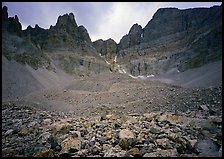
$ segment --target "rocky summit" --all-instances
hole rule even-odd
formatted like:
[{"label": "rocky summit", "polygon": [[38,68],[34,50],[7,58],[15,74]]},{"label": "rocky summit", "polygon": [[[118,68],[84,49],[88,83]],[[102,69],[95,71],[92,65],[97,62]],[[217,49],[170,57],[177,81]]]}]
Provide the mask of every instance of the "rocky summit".
[{"label": "rocky summit", "polygon": [[93,42],[86,28],[76,22],[76,14],[68,13],[59,16],[55,25],[51,25],[49,29],[43,29],[37,23],[33,29],[30,25],[23,31],[18,16],[9,17],[7,6],[2,7],[2,157],[222,157],[222,9],[222,5],[208,8],[193,8],[189,9],[167,8],[159,8],[144,28],[135,22],[127,34],[123,36],[118,44],[111,38],[104,40],[100,39]]}]

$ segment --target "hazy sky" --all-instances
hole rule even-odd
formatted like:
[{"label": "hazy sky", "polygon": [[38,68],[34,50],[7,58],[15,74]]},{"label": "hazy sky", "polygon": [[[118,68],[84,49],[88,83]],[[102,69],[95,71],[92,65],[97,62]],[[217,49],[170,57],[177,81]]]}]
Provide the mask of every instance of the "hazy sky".
[{"label": "hazy sky", "polygon": [[42,28],[49,29],[50,25],[55,25],[57,20],[58,16],[67,13],[74,12],[76,23],[79,25],[83,25],[87,29],[92,41],[100,39],[106,40],[110,38],[114,39],[118,43],[123,36],[128,33],[132,25],[136,23],[140,24],[144,28],[153,15],[159,8],[170,7],[175,7],[181,9],[200,7],[210,7],[214,5],[221,5],[221,2],[2,2],[2,6],[7,6],[10,17],[17,15],[22,25],[22,29],[26,29],[29,24],[33,27],[37,24]]}]

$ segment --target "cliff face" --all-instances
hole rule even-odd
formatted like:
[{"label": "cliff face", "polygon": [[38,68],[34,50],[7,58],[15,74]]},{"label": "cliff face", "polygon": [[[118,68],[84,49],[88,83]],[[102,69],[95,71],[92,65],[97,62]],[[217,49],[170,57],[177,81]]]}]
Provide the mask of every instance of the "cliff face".
[{"label": "cliff face", "polygon": [[176,68],[180,71],[185,71],[191,68],[199,67],[208,63],[221,59],[222,44],[222,13],[221,6],[216,6],[209,8],[198,8],[182,10],[175,8],[163,8],[158,10],[153,17],[143,29],[135,23],[130,30],[128,35],[123,36],[118,45],[118,64],[122,65],[133,75],[137,75],[160,74],[165,72],[172,68]]}]

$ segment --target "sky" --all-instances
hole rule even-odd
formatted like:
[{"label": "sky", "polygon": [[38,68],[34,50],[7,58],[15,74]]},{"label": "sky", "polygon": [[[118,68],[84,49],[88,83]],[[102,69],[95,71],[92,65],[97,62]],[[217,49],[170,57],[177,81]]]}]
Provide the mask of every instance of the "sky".
[{"label": "sky", "polygon": [[129,31],[132,25],[136,23],[140,25],[144,28],[158,9],[168,7],[175,7],[181,9],[193,8],[200,7],[210,7],[216,5],[221,5],[222,2],[2,2],[2,7],[7,5],[8,9],[9,17],[13,17],[17,15],[24,31],[30,24],[33,28],[37,24],[42,28],[49,29],[51,24],[53,27],[56,23],[59,16],[71,12],[75,15],[75,19],[78,26],[83,25],[87,30],[89,34],[92,41],[95,41],[99,39],[107,40],[107,39],[111,38],[118,43],[124,35],[128,34]]}]

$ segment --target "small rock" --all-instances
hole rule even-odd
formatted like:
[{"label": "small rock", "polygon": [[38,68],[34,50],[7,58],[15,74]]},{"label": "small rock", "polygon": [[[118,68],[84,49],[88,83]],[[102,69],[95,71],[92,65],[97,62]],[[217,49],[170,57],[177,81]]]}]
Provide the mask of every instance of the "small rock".
[{"label": "small rock", "polygon": [[121,124],[117,123],[114,124],[115,129],[119,129],[121,126]]},{"label": "small rock", "polygon": [[130,130],[126,129],[122,129],[119,133],[119,137],[120,139],[124,139],[135,138],[135,134]]},{"label": "small rock", "polygon": [[124,157],[132,157],[130,156],[139,157],[141,156],[140,153],[140,152],[138,148],[133,148],[129,150],[128,150],[125,155]]},{"label": "small rock", "polygon": [[197,143],[197,140],[195,139],[191,140],[189,140],[189,141],[191,145],[191,147],[194,147],[195,143]]},{"label": "small rock", "polygon": [[208,155],[211,154],[211,155],[219,151],[219,149],[217,145],[211,140],[209,139],[205,139],[207,140],[201,140],[196,143],[195,142],[194,149],[196,153],[203,153]]},{"label": "small rock", "polygon": [[128,149],[135,146],[136,144],[136,139],[132,138],[127,139],[125,138],[126,139],[121,139],[119,142],[119,146],[124,150]]},{"label": "small rock", "polygon": [[142,156],[145,157],[157,157],[155,153],[146,153]]},{"label": "small rock", "polygon": [[146,113],[142,115],[144,116],[146,121],[151,122],[152,120],[153,119],[151,114],[150,113]]},{"label": "small rock", "polygon": [[112,139],[112,131],[108,131],[106,134],[106,140],[108,140]]},{"label": "small rock", "polygon": [[81,137],[83,137],[88,134],[88,131],[85,129],[81,129],[80,132]]},{"label": "small rock", "polygon": [[37,121],[33,121],[29,123],[28,126],[28,127],[32,127],[36,125],[37,124],[39,123]]},{"label": "small rock", "polygon": [[209,110],[207,106],[205,105],[201,105],[200,108],[201,110],[208,111]]},{"label": "small rock", "polygon": [[75,138],[77,137],[81,137],[81,133],[78,131],[71,131],[69,132],[73,135],[71,136]]},{"label": "small rock", "polygon": [[145,146],[141,149],[140,154],[142,157],[144,154],[153,152],[153,148],[152,148],[149,146]]},{"label": "small rock", "polygon": [[213,116],[209,116],[208,119],[210,123],[218,124],[222,124],[222,118],[221,117]]},{"label": "small rock", "polygon": [[193,153],[191,154],[180,154],[180,157],[199,157],[195,154]]},{"label": "small rock", "polygon": [[81,148],[81,141],[79,139],[71,137],[68,137],[68,138],[63,141],[62,140],[61,146],[62,148],[61,153],[67,153],[71,148],[74,149],[78,150],[78,152]]},{"label": "small rock", "polygon": [[49,119],[44,119],[43,122],[44,125],[48,125],[51,124],[52,120],[48,118]]},{"label": "small rock", "polygon": [[124,156],[126,153],[126,151],[120,149],[115,146],[116,147],[113,147],[107,151],[105,152],[104,157],[124,157]]},{"label": "small rock", "polygon": [[92,152],[93,155],[97,155],[101,152],[101,148],[95,144],[93,147]]},{"label": "small rock", "polygon": [[171,149],[167,150],[158,150],[155,152],[150,153],[146,153],[143,157],[177,157],[178,155],[178,153],[176,149]]},{"label": "small rock", "polygon": [[161,138],[163,139],[158,139],[156,140],[157,144],[163,148],[164,149],[171,149],[172,147],[172,146],[169,139],[165,138]]},{"label": "small rock", "polygon": [[107,151],[108,150],[113,147],[112,146],[111,144],[103,144],[102,149]]},{"label": "small rock", "polygon": [[8,135],[12,135],[13,131],[13,129],[10,129],[6,131],[5,133],[6,137]]},{"label": "small rock", "polygon": [[219,157],[222,157],[222,145],[219,150]]},{"label": "small rock", "polygon": [[45,132],[43,133],[38,137],[38,141],[36,142],[41,143],[46,143],[48,139],[51,135],[49,132]]},{"label": "small rock", "polygon": [[83,157],[87,157],[88,153],[88,149],[83,149],[77,152],[77,154],[78,156]]},{"label": "small rock", "polygon": [[34,155],[34,157],[54,157],[54,155],[53,150],[49,149],[45,150],[41,150]]},{"label": "small rock", "polygon": [[64,158],[68,157],[71,157],[70,153],[64,152],[66,153],[61,153],[60,152],[59,157],[66,157]]},{"label": "small rock", "polygon": [[112,114],[109,114],[105,116],[107,120],[111,120],[113,116]]},{"label": "small rock", "polygon": [[161,133],[161,130],[157,128],[153,127],[151,127],[149,131],[154,134],[158,134]]},{"label": "small rock", "polygon": [[93,148],[96,142],[95,141],[95,140],[91,141],[90,141],[87,146],[88,147],[88,151],[91,152],[93,151]]},{"label": "small rock", "polygon": [[47,140],[50,145],[51,143],[51,149],[55,149],[58,148],[56,149],[60,151],[61,147],[58,143],[58,138],[56,136],[50,135],[50,136]]},{"label": "small rock", "polygon": [[17,133],[22,136],[23,136],[27,135],[29,131],[28,130],[28,129],[24,127]]}]

